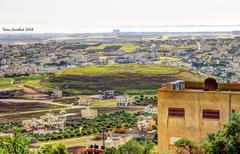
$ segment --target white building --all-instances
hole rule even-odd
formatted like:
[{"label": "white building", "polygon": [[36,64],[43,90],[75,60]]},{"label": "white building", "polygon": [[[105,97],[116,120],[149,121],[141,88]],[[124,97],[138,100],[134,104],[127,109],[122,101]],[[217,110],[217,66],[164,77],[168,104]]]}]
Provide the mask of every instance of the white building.
[{"label": "white building", "polygon": [[145,112],[150,113],[157,114],[158,111],[157,106],[149,105],[145,107]]},{"label": "white building", "polygon": [[87,96],[80,96],[78,99],[78,104],[82,106],[90,106],[92,102],[93,101],[91,97]]},{"label": "white building", "polygon": [[29,119],[31,120],[26,120],[22,121],[23,127],[26,131],[32,131],[33,133],[42,134],[51,133],[57,130],[62,129],[64,128],[66,120],[66,116],[62,114],[62,110],[60,115],[56,115],[51,113],[47,113],[47,114],[40,117],[39,119],[35,118]]},{"label": "white building", "polygon": [[126,107],[133,103],[134,99],[127,94],[123,94],[125,95],[117,96],[116,99],[118,108],[119,107]]},{"label": "white building", "polygon": [[98,111],[93,109],[91,109],[88,107],[82,110],[81,111],[82,118],[89,119],[93,119],[97,117],[98,113]]},{"label": "white building", "polygon": [[55,98],[59,98],[63,96],[63,94],[61,90],[57,89],[53,89],[51,97]]},{"label": "white building", "polygon": [[[106,137],[108,138],[104,141],[105,145],[105,148],[109,148],[114,147],[116,148],[121,145],[124,144],[132,139],[133,139],[133,135],[127,134],[110,134]],[[88,141],[87,144],[87,148],[94,148],[99,147],[96,149],[102,149],[103,145],[103,141],[101,137],[95,137],[97,138]]]}]

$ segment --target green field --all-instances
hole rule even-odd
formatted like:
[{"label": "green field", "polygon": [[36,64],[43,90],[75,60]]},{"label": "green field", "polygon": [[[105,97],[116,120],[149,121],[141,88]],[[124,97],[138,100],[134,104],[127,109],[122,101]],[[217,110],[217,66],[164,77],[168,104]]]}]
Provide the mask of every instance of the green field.
[{"label": "green field", "polygon": [[[23,85],[29,85],[39,87],[41,87],[41,80],[42,80],[48,76],[49,75],[43,74],[33,74],[29,76],[15,77],[4,77],[6,78],[2,77],[0,79],[0,89],[10,88],[14,88],[21,87]],[[19,83],[15,84],[12,83],[12,81],[20,81]]]},{"label": "green field", "polygon": [[127,73],[143,75],[166,75],[179,73],[180,71],[179,69],[175,67],[165,66],[157,64],[119,64],[117,65],[98,65],[86,66],[78,68],[74,68],[66,70],[67,71],[59,72],[57,74],[58,76],[67,75],[77,75],[75,74],[82,75],[91,75],[95,76],[112,75],[116,74],[120,75],[122,73]]},{"label": "green field", "polygon": [[96,94],[100,90],[107,90],[111,89],[123,93],[128,93],[133,95],[144,94],[156,94],[157,91],[161,84],[178,79],[183,79],[177,76],[182,73],[183,70],[175,67],[166,66],[157,64],[118,64],[116,65],[100,65],[86,66],[78,68],[69,69],[62,72],[59,72],[49,78],[48,84],[55,85],[67,92],[77,95],[82,94]]},{"label": "green field", "polygon": [[121,46],[120,50],[122,50],[126,52],[132,52],[139,48],[140,48],[140,46],[136,44],[132,43],[114,43],[110,44],[102,44],[98,46],[94,47],[89,47],[86,49],[95,49],[102,50],[106,47],[113,46]]},{"label": "green field", "polygon": [[[0,89],[21,87],[24,85],[29,85],[37,87],[55,88],[59,88],[68,93],[72,95],[92,94],[96,94],[100,90],[114,90],[121,93],[128,93],[132,95],[147,94],[156,94],[157,91],[161,84],[179,79],[190,79],[198,80],[199,76],[195,73],[191,73],[188,71],[179,68],[157,64],[117,64],[115,65],[99,65],[85,66],[78,68],[74,68],[68,69],[64,71],[49,75],[45,74],[34,74],[30,76],[19,77],[13,78],[0,78]],[[12,84],[11,80],[20,80],[21,82],[16,84]],[[173,59],[173,58],[165,57],[166,59],[174,61],[179,59]]]},{"label": "green field", "polygon": [[116,105],[116,99],[110,99],[106,100],[96,99],[98,100],[94,100],[94,101],[91,105],[91,106],[96,107],[106,106],[115,107]]},{"label": "green field", "polygon": [[94,137],[92,136],[82,136],[84,137],[80,137],[65,139],[57,140],[42,142],[40,142],[41,147],[42,146],[48,144],[49,144],[55,147],[56,146],[60,144],[64,144],[67,148],[71,147],[80,146],[86,146],[86,142],[90,139]]},{"label": "green field", "polygon": [[0,89],[11,88],[15,87],[14,86],[12,83],[12,82],[11,78],[7,78],[1,77],[0,80]]}]

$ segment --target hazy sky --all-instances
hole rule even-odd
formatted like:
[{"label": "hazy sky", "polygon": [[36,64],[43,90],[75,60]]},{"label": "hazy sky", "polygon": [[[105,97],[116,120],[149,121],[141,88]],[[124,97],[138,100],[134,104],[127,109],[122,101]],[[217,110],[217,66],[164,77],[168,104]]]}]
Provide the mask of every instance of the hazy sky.
[{"label": "hazy sky", "polygon": [[0,24],[9,24],[38,25],[53,25],[101,26],[151,26],[174,25],[187,25],[191,24],[200,25],[227,25],[240,24],[240,0],[0,0]]}]

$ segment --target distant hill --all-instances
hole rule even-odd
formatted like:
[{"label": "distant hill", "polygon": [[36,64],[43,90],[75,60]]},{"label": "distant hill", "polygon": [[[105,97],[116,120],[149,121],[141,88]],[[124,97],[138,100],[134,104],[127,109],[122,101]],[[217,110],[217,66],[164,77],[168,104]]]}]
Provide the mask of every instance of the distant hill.
[{"label": "distant hill", "polygon": [[104,65],[84,66],[84,67],[68,69],[62,72],[59,72],[55,74],[50,76],[47,80],[44,81],[48,86],[53,87],[58,87],[62,89],[66,92],[73,94],[96,94],[100,90],[114,90],[118,92],[133,94],[155,94],[161,85],[161,84],[179,79],[194,79],[196,80],[201,79],[200,75],[175,67],[165,66],[157,64],[118,64],[116,65]]}]

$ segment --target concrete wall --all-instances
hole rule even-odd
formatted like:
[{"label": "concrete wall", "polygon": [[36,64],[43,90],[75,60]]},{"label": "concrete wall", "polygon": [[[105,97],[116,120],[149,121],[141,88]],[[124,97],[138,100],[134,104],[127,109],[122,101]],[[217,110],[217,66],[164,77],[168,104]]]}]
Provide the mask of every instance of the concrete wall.
[{"label": "concrete wall", "polygon": [[[207,134],[219,130],[223,125],[229,121],[229,109],[235,109],[240,112],[240,93],[233,93],[229,94],[228,92],[217,92],[194,90],[172,91],[174,90],[162,90],[160,89],[158,93],[158,148],[159,152],[163,152],[172,151],[173,147],[170,143],[170,139],[173,139],[179,137],[189,138],[197,142],[200,142],[202,138],[206,137]],[[211,109],[220,111],[220,119],[202,119],[202,109]],[[168,107],[182,108],[186,109],[185,110],[185,117],[168,117]],[[192,86],[199,86],[199,84],[192,84]],[[229,107],[230,103],[229,103],[231,99],[231,108]]]}]

